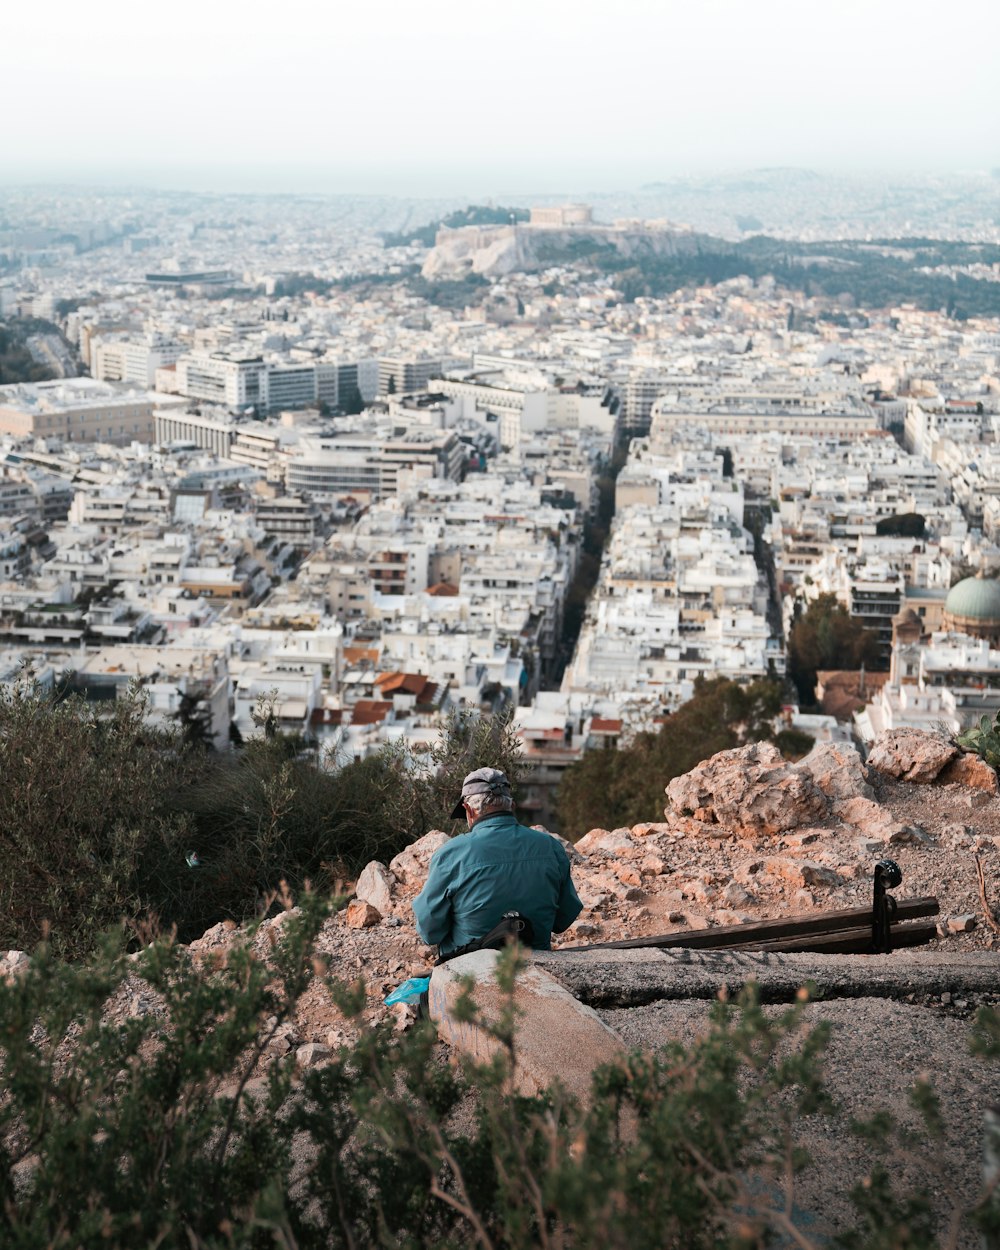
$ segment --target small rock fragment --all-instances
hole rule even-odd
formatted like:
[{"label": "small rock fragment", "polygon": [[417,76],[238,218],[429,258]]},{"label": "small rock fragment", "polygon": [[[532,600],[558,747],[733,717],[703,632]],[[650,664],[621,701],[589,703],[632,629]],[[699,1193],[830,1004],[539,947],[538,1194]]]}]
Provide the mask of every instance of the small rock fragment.
[{"label": "small rock fragment", "polygon": [[330,1048],[323,1043],[315,1042],[310,1042],[298,1048],[296,1052],[296,1062],[300,1067],[305,1068],[316,1066],[330,1057]]},{"label": "small rock fragment", "polygon": [[379,923],[381,916],[377,909],[370,904],[356,899],[348,905],[345,914],[345,922],[348,927],[359,929],[371,927]]}]

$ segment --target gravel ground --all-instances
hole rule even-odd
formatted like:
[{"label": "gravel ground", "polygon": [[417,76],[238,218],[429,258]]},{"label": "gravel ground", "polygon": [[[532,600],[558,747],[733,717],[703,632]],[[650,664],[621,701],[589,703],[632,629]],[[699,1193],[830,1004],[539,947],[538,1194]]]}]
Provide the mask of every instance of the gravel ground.
[{"label": "gravel ground", "polygon": [[[1000,1066],[972,1057],[968,1049],[972,1020],[946,1005],[918,1006],[874,997],[810,1004],[804,1009],[807,1026],[826,1020],[833,1026],[825,1064],[827,1086],[839,1109],[833,1116],[811,1116],[799,1121],[797,1139],[813,1160],[796,1182],[795,1205],[815,1217],[815,1231],[829,1235],[852,1226],[855,1213],[849,1198],[850,1187],[865,1176],[876,1156],[850,1132],[850,1119],[866,1117],[879,1108],[889,1110],[914,1137],[907,1151],[895,1150],[887,1159],[899,1192],[925,1191],[930,1198],[938,1221],[939,1243],[947,1246],[954,1211],[970,1209],[980,1194],[984,1108],[1000,1101]],[[707,1031],[709,1005],[703,1002],[661,1002],[633,1009],[606,1009],[598,1013],[632,1048],[655,1049],[673,1039],[689,1046]],[[931,1140],[907,1097],[916,1077],[925,1075],[939,1094],[944,1125],[944,1140]],[[965,1250],[976,1250],[981,1242],[966,1220],[953,1244]]]}]

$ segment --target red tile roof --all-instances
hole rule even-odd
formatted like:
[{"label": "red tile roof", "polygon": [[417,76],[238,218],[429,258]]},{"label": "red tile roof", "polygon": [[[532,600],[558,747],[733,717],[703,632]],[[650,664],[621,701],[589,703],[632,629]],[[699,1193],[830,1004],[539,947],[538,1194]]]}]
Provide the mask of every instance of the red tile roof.
[{"label": "red tile roof", "polygon": [[343,651],[345,663],[354,664],[364,661],[369,661],[374,664],[379,658],[379,650],[361,646],[345,646]]},{"label": "red tile roof", "polygon": [[392,702],[372,700],[359,700],[352,709],[352,724],[358,725],[375,724],[384,720],[392,710]]},{"label": "red tile roof", "polygon": [[413,674],[396,671],[379,674],[374,678],[374,682],[383,694],[396,693],[407,693],[420,696],[427,684],[427,678],[420,674]]}]

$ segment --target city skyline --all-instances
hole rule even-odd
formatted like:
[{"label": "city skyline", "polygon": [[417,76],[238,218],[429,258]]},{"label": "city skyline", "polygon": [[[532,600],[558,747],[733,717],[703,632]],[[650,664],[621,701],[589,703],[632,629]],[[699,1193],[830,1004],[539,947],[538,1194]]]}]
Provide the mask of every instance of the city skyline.
[{"label": "city skyline", "polygon": [[34,38],[26,11],[15,12],[0,91],[0,106],[19,123],[4,136],[0,181],[121,183],[197,190],[477,195],[612,192],[663,178],[766,166],[874,173],[985,171],[1000,164],[994,121],[999,93],[989,53],[1000,24],[992,5],[962,0],[942,27],[930,3],[865,7],[850,0],[825,13],[777,0],[747,9],[716,2],[685,9],[630,0],[611,17],[550,5],[539,11],[518,0],[496,13],[470,13],[445,0],[413,9],[394,4],[374,14],[318,10],[303,22],[267,29],[236,17],[229,5],[203,11],[185,0],[148,28],[117,0],[100,7],[101,40],[87,40],[94,16],[60,2],[43,46]]}]

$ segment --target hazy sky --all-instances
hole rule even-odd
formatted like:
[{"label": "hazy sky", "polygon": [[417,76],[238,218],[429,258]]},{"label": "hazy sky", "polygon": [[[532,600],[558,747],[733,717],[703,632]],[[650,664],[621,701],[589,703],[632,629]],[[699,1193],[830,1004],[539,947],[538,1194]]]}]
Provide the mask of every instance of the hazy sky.
[{"label": "hazy sky", "polygon": [[588,5],[557,0],[368,0],[278,1],[172,0],[166,4],[138,4],[133,0],[50,0],[46,5],[7,0],[0,43],[0,181],[113,179],[205,188],[440,193],[612,189],[679,174],[768,165],[871,171],[985,169],[1000,165],[1000,5],[996,0],[624,0]]}]

